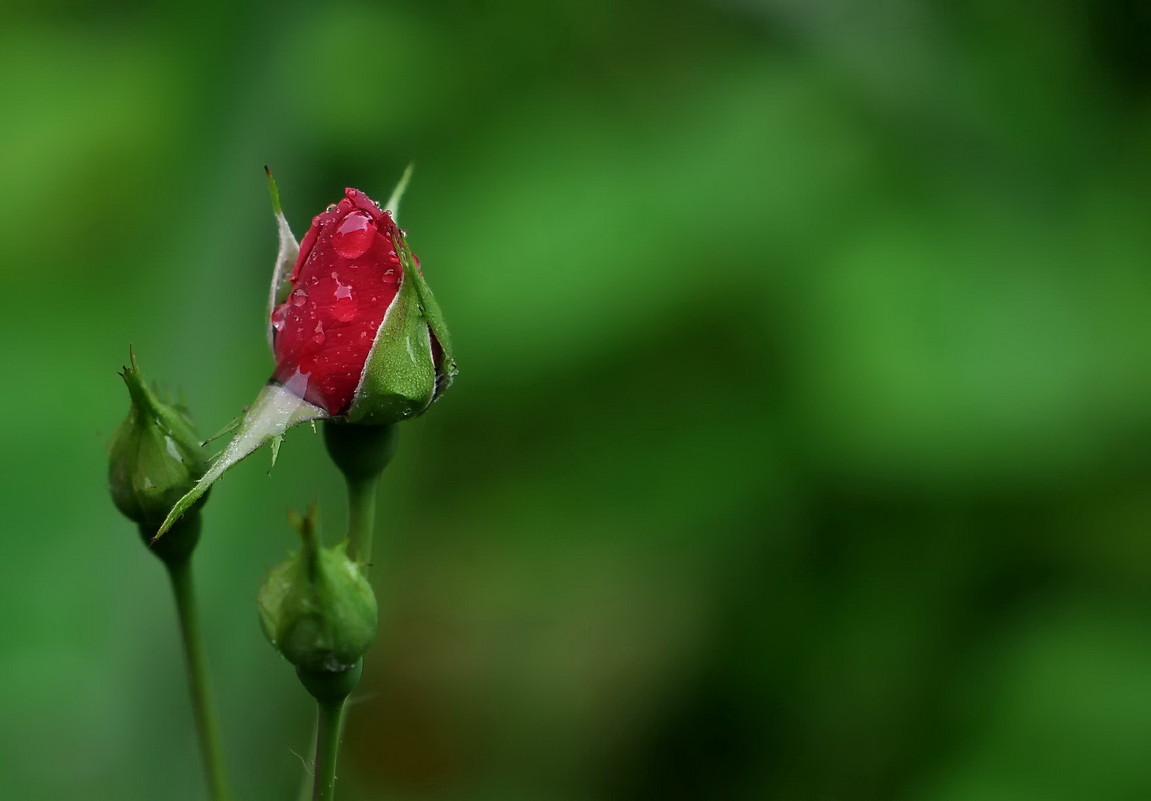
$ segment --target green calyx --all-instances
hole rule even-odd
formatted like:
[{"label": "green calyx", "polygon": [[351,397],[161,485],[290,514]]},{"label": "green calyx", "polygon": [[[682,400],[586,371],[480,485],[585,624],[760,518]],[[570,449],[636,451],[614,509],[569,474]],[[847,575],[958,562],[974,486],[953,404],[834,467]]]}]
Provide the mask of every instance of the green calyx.
[{"label": "green calyx", "polygon": [[347,557],[345,542],[327,549],[320,544],[314,507],[304,516],[293,513],[292,522],[302,536],[302,547],[271,572],[258,596],[259,617],[265,634],[273,646],[301,672],[343,673],[355,666],[373,641],[377,630],[378,614],[375,596],[358,563]]},{"label": "green calyx", "polygon": [[185,411],[179,406],[161,401],[145,382],[133,352],[130,356],[130,363],[120,374],[128,389],[131,403],[128,415],[116,430],[111,447],[108,478],[113,501],[120,511],[144,530],[155,531],[173,504],[194,486],[208,465],[195,430]]},{"label": "green calyx", "polygon": [[[346,415],[347,422],[386,425],[419,416],[446,390],[458,372],[448,331],[438,304],[418,267],[403,235],[399,234],[393,241],[403,270],[399,292],[389,308],[381,325],[351,406]],[[433,358],[432,341],[433,335],[439,344],[442,353],[438,366]]]}]

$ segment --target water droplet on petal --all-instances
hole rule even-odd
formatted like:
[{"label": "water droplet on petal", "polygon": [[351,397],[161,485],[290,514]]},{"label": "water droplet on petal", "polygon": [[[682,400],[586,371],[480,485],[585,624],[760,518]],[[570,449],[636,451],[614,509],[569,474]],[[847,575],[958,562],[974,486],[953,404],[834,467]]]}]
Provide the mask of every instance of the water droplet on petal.
[{"label": "water droplet on petal", "polygon": [[324,332],[322,322],[317,322],[312,339],[313,342],[318,345],[323,344],[326,338]]},{"label": "water droplet on petal", "polygon": [[346,215],[341,221],[332,235],[332,246],[340,256],[350,259],[357,258],[367,252],[374,240],[376,233],[376,223],[368,214],[362,211],[353,211]]},{"label": "water droplet on petal", "polygon": [[274,330],[278,331],[282,330],[285,324],[286,310],[286,305],[280,305],[275,308],[271,315],[271,324]]},{"label": "water droplet on petal", "polygon": [[331,313],[333,318],[340,322],[347,322],[353,319],[358,313],[358,306],[355,301],[351,299],[349,294],[349,297],[338,299],[331,307]]},{"label": "water droplet on petal", "polygon": [[298,308],[304,305],[309,294],[304,289],[297,289],[290,295],[290,301],[292,305]]}]

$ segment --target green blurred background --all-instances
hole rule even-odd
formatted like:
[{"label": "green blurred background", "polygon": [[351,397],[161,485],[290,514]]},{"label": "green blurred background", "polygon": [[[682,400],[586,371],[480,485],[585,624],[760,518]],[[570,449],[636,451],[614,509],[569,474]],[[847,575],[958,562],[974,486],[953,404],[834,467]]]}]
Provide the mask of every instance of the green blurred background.
[{"label": "green blurred background", "polygon": [[[0,30],[0,257],[7,359],[0,514],[0,799],[186,801],[204,798],[166,579],[106,497],[105,447],[127,404],[117,371],[134,343],[147,376],[183,393],[205,432],[219,429],[253,398],[270,371],[262,318],[276,239],[261,167],[273,166],[296,233],[348,184],[385,197],[409,160],[417,166],[402,218],[451,324],[463,373],[439,406],[403,429],[400,452],[383,485],[374,574],[383,626],[348,726],[341,795],[346,801],[832,800],[1053,801],[1151,798],[1151,11],[1140,1],[727,0],[271,4],[208,2],[95,3],[6,0]],[[343,526],[342,489],[315,435],[292,433],[272,477],[263,453],[238,468],[213,492],[197,566],[230,766],[240,801],[293,798],[312,714],[293,674],[260,636],[253,601],[262,576],[294,544],[284,511],[319,500],[331,536]]]}]

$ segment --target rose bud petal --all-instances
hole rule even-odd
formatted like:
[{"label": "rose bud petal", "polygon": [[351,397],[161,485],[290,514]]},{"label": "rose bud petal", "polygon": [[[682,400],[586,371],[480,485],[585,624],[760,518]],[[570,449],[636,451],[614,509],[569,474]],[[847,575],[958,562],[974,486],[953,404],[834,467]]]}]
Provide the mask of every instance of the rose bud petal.
[{"label": "rose bud petal", "polygon": [[[341,200],[313,218],[312,225],[298,247],[280,208],[278,192],[269,172],[269,182],[281,240],[269,296],[269,338],[275,359],[274,375],[241,421],[237,435],[196,486],[173,507],[159,533],[163,533],[222,473],[269,441],[273,441],[273,462],[281,435],[290,427],[308,420],[335,418],[350,423],[387,425],[420,415],[449,387],[457,371],[448,333],[440,309],[393,215],[409,174],[402,179],[385,210],[358,189],[348,188]],[[287,265],[295,263],[286,279]]]}]

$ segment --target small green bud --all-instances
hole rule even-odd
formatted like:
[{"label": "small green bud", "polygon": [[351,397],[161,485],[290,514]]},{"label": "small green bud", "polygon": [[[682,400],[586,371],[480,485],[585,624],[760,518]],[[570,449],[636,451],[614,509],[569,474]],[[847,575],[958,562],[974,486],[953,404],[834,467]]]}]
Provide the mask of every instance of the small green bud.
[{"label": "small green bud", "polygon": [[146,539],[150,539],[162,522],[171,506],[193,487],[208,466],[199,440],[188,416],[181,407],[161,401],[146,384],[139,370],[134,351],[129,364],[120,374],[128,389],[131,403],[128,416],[118,427],[111,446],[108,477],[113,501],[122,514],[139,525]]},{"label": "small green bud", "polygon": [[271,572],[258,596],[259,615],[264,633],[275,648],[301,672],[343,673],[357,664],[376,636],[378,617],[376,598],[358,563],[346,556],[346,542],[327,549],[321,546],[316,529],[316,515],[314,506],[306,516],[292,515],[292,523],[302,536],[303,546]]}]

